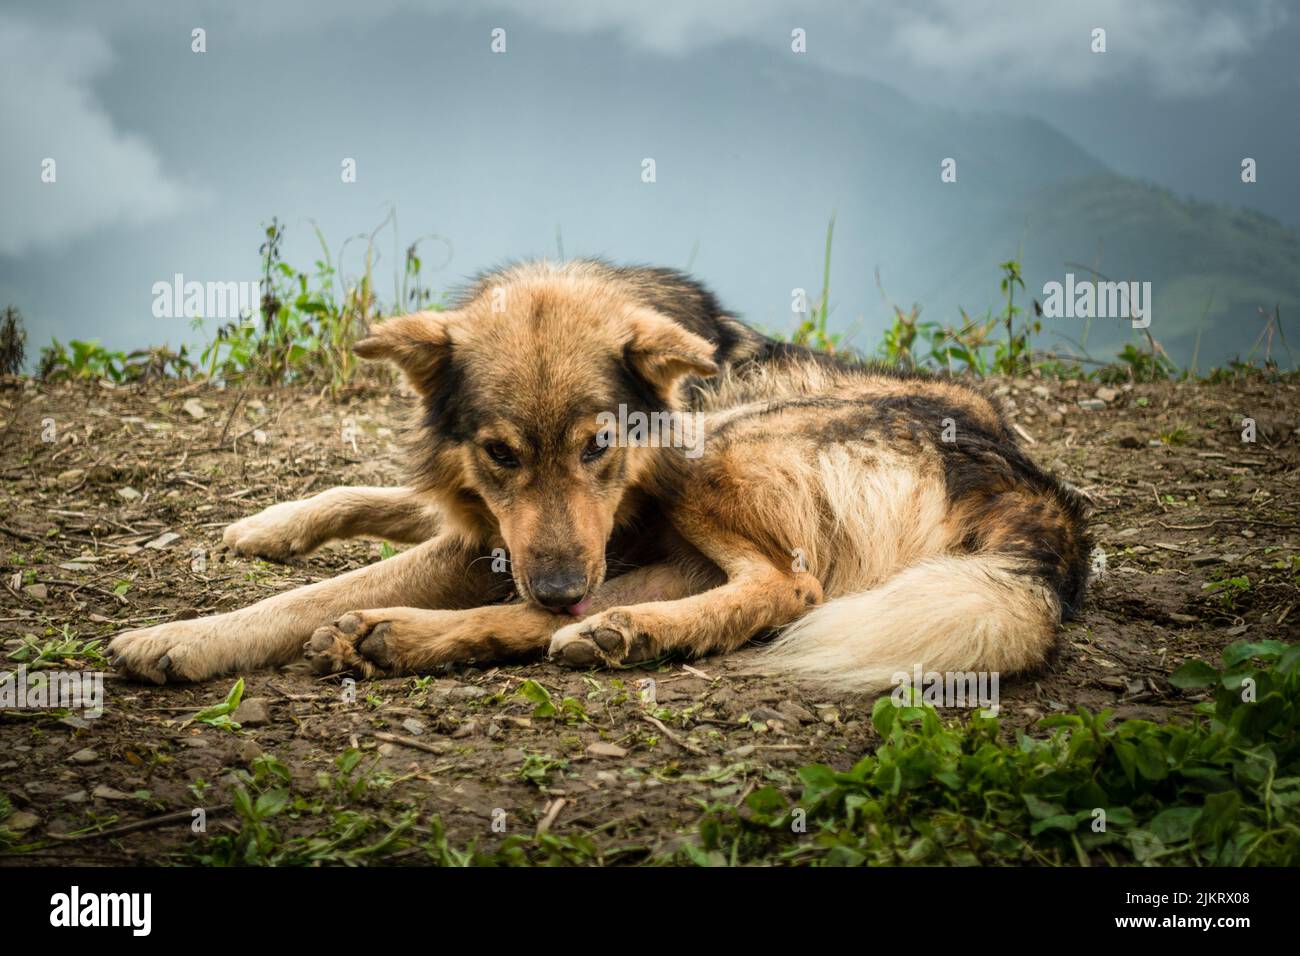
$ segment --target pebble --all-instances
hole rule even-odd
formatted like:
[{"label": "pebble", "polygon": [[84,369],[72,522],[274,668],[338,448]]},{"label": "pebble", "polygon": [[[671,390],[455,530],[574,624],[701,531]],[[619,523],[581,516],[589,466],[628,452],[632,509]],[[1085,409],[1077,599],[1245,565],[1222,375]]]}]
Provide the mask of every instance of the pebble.
[{"label": "pebble", "polygon": [[259,745],[254,740],[246,739],[239,744],[236,750],[236,755],[241,762],[246,765],[250,764],[256,759],[261,756],[263,752]]},{"label": "pebble", "polygon": [[421,736],[425,733],[425,724],[421,721],[415,718],[407,718],[401,722],[401,727],[411,735],[416,737]]},{"label": "pebble", "polygon": [[458,700],[474,700],[489,696],[489,692],[483,688],[471,685],[458,685],[447,690],[446,695],[449,699]]},{"label": "pebble", "polygon": [[787,700],[777,704],[777,710],[789,719],[801,723],[816,723],[817,717],[812,712],[793,700]]},{"label": "pebble", "polygon": [[132,795],[116,789],[107,785],[102,784],[95,787],[91,794],[96,798],[100,799],[117,801],[134,799]]},{"label": "pebble", "polygon": [[5,828],[18,832],[23,832],[32,828],[39,824],[40,820],[35,814],[27,811],[20,811],[13,814],[5,820]]},{"label": "pebble", "polygon": [[586,749],[587,753],[596,756],[618,758],[623,757],[627,755],[627,750],[617,745],[604,741],[597,741],[589,745]]},{"label": "pebble", "polygon": [[251,697],[243,700],[230,718],[244,727],[261,726],[270,722],[267,698],[257,697]]},{"label": "pebble", "polygon": [[97,752],[89,748],[84,748],[72,754],[69,759],[74,763],[85,764],[93,763],[99,759]]}]

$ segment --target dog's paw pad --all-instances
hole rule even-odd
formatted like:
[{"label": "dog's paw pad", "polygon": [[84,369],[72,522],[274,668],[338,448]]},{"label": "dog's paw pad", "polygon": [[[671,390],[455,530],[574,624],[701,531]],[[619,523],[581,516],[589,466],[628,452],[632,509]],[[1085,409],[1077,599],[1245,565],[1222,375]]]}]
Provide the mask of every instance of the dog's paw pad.
[{"label": "dog's paw pad", "polygon": [[362,656],[384,670],[392,669],[397,664],[385,636],[391,628],[391,624],[385,621],[379,623],[372,628],[369,633],[360,643],[359,650]]},{"label": "dog's paw pad", "polygon": [[584,638],[575,638],[558,649],[554,656],[560,663],[573,667],[592,667],[602,663],[602,656],[596,646],[590,641]]},{"label": "dog's paw pad", "polygon": [[564,628],[553,637],[548,655],[559,663],[577,667],[605,665],[616,666],[644,661],[654,656],[652,644],[648,635],[639,631],[625,615],[615,612]]},{"label": "dog's paw pad", "polygon": [[372,677],[392,667],[395,659],[385,637],[392,626],[386,620],[369,625],[361,614],[347,613],[331,624],[318,628],[304,646],[304,657],[316,674],[330,675],[347,671],[356,671],[365,677]]}]

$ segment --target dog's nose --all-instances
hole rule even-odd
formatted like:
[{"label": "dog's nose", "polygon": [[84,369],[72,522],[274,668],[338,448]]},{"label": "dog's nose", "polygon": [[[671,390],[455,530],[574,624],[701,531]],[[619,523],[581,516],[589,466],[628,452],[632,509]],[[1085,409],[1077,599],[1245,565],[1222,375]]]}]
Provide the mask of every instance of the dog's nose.
[{"label": "dog's nose", "polygon": [[539,574],[529,580],[530,589],[535,599],[541,604],[549,608],[567,607],[579,603],[586,594],[588,587],[587,575],[583,572],[575,570],[564,570]]}]

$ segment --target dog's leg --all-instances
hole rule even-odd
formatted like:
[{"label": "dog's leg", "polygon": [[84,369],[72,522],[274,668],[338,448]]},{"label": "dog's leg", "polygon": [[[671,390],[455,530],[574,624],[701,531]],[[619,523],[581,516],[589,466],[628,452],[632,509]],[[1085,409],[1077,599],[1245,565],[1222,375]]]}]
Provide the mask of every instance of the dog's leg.
[{"label": "dog's leg", "polygon": [[823,598],[821,584],[807,572],[783,572],[746,541],[718,537],[717,533],[693,535],[684,535],[726,573],[726,583],[693,596],[626,605],[602,611],[556,631],[550,643],[548,655],[571,666],[588,666],[600,663],[615,665],[649,659],[672,651],[693,655],[733,650],[763,630],[792,622]]},{"label": "dog's leg", "polygon": [[[307,646],[306,655],[320,674],[352,669],[364,675],[418,671],[441,663],[470,660],[496,660],[541,655],[555,631],[573,618],[521,603],[461,610],[424,610],[402,607],[348,612],[331,625],[319,628]],[[671,601],[697,592],[722,579],[716,570],[682,564],[661,564],[635,570],[605,582],[593,593],[588,614],[631,603],[651,601]]]},{"label": "dog's leg", "polygon": [[237,553],[281,560],[309,553],[330,540],[360,536],[373,536],[400,543],[417,543],[429,540],[438,532],[438,514],[410,488],[335,487],[307,499],[277,504],[227,527],[223,535],[224,543]]},{"label": "dog's leg", "polygon": [[130,675],[160,683],[170,680],[202,680],[228,671],[285,663],[297,656],[314,630],[354,608],[395,606],[460,608],[472,607],[506,597],[512,585],[509,576],[493,572],[482,548],[469,545],[459,538],[445,534],[396,556],[340,576],[280,594],[243,609],[211,617],[176,621],[118,635],[108,646],[117,666]]}]

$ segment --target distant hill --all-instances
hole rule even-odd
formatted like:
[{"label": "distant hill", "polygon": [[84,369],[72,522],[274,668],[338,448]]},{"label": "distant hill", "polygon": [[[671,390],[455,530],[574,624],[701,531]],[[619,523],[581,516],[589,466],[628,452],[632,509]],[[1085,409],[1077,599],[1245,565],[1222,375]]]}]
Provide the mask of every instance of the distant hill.
[{"label": "distant hill", "polygon": [[[1066,262],[1083,263],[1116,280],[1152,281],[1153,300],[1151,333],[1181,366],[1190,360],[1198,330],[1201,334],[1201,363],[1248,350],[1265,321],[1257,311],[1280,305],[1284,330],[1296,330],[1292,348],[1300,351],[1300,235],[1275,220],[1251,211],[1222,207],[1182,198],[1156,186],[1112,174],[1066,181],[1035,192],[1016,204],[1005,223],[1008,239],[1023,228],[1026,282],[1032,294],[1040,292],[1044,283],[1072,271],[1081,278],[1086,270],[1067,267]],[[1088,346],[1094,353],[1107,356],[1133,334],[1130,324],[1096,320],[1089,331]],[[1078,339],[1082,322],[1068,319],[1047,323]]]}]

